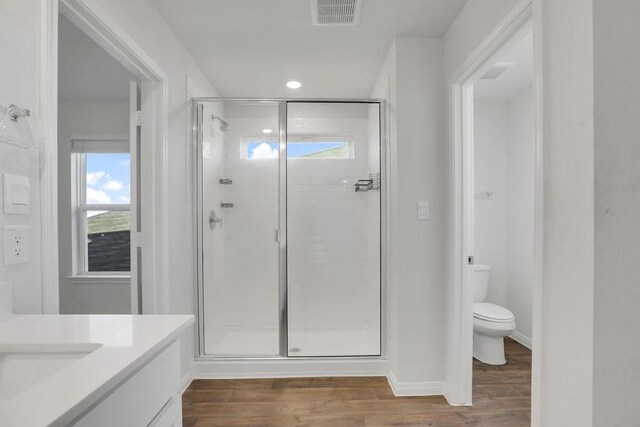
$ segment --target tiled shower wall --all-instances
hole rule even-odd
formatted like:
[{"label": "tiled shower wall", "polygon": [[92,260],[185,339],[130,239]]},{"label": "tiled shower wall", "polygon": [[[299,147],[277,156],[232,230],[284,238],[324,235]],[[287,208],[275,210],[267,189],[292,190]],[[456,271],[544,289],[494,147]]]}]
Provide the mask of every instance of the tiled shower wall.
[{"label": "tiled shower wall", "polygon": [[[212,154],[216,162],[216,172],[209,172],[204,182],[205,193],[211,198],[209,204],[222,219],[221,226],[210,234],[215,251],[214,256],[208,256],[205,249],[205,263],[213,280],[205,279],[206,308],[207,318],[205,325],[207,353],[225,355],[273,355],[278,353],[278,328],[279,324],[278,307],[278,246],[274,239],[274,230],[278,228],[278,159],[247,160],[242,152],[244,136],[262,136],[262,129],[269,128],[278,131],[278,107],[274,104],[246,106],[226,105],[218,113],[232,125],[228,131],[221,132],[217,120],[212,127],[214,134],[213,145],[219,149],[218,155]],[[219,178],[230,179],[234,182],[230,185],[219,185]],[[220,208],[220,202],[233,203],[233,208]],[[211,124],[208,115],[204,123]]]},{"label": "tiled shower wall", "polygon": [[300,348],[300,355],[367,355],[379,353],[380,313],[380,191],[354,192],[354,183],[379,172],[379,161],[371,168],[370,159],[369,110],[377,107],[361,104],[291,104],[289,108],[289,134],[317,135],[321,134],[349,136],[353,138],[353,159],[288,159],[288,237],[289,347]]}]

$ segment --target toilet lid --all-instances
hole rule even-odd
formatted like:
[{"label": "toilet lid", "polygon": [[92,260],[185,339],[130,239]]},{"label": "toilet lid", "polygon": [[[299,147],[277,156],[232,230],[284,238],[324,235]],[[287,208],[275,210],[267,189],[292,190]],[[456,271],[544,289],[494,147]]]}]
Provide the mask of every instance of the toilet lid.
[{"label": "toilet lid", "polygon": [[488,303],[474,303],[473,313],[474,317],[480,319],[495,322],[510,322],[514,320],[514,316],[512,312],[505,308],[494,304]]}]

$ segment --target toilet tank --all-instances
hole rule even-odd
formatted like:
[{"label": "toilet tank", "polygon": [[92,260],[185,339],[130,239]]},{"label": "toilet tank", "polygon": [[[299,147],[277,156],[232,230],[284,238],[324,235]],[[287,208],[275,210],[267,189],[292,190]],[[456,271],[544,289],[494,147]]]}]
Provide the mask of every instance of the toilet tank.
[{"label": "toilet tank", "polygon": [[474,299],[474,303],[481,302],[485,301],[488,292],[489,282],[489,278],[491,267],[487,265],[475,264],[473,267],[474,274],[473,275]]}]

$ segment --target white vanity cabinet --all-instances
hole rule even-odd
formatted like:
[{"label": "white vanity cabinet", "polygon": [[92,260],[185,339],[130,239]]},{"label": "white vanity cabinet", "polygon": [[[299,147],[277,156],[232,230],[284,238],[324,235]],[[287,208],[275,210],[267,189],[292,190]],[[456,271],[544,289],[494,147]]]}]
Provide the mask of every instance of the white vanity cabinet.
[{"label": "white vanity cabinet", "polygon": [[177,427],[182,426],[181,413],[182,361],[181,340],[193,331],[194,315],[19,315],[0,321],[0,368],[16,370],[13,375],[0,375],[0,408],[0,427],[144,427],[148,426]]},{"label": "white vanity cabinet", "polygon": [[166,348],[108,394],[84,415],[71,425],[78,427],[141,427],[145,426],[172,427],[182,426],[181,412],[182,412],[181,398],[179,394],[180,382],[180,350],[178,341],[174,341]]}]

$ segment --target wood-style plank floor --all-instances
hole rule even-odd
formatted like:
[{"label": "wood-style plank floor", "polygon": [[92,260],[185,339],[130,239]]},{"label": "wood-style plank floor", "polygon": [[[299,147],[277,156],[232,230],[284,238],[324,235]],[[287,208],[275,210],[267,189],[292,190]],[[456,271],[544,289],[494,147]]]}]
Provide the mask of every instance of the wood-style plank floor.
[{"label": "wood-style plank floor", "polygon": [[234,426],[434,426],[442,427],[459,426],[513,427],[530,425],[531,351],[510,339],[506,339],[507,364],[502,366],[491,366],[474,361],[474,405],[470,407],[450,407],[442,396],[424,397],[394,397],[384,377],[348,377],[272,379],[246,380],[195,380],[183,395],[183,418],[185,427]]}]

